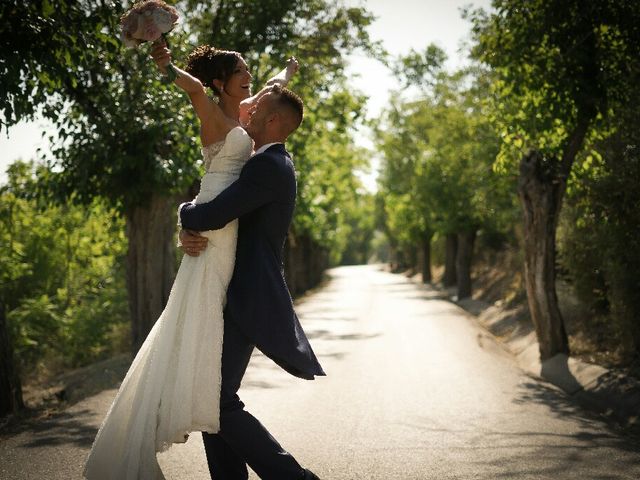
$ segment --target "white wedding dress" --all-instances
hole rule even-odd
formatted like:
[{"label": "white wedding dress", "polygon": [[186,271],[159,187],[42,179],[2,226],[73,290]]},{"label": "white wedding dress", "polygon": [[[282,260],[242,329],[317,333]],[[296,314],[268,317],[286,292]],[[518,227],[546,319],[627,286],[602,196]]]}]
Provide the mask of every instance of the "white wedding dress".
[{"label": "white wedding dress", "polygon": [[[203,232],[209,239],[208,247],[197,257],[184,256],[165,308],[137,354],[96,437],[85,466],[84,477],[91,480],[156,480],[164,478],[156,458],[156,453],[167,449],[174,443],[184,442],[191,431],[217,432],[219,428],[219,407],[223,326],[223,309],[228,285],[234,268],[237,233],[237,219],[219,230]],[[202,178],[200,191],[195,200],[197,204],[210,201],[235,180],[252,152],[254,142],[242,128],[234,127],[225,139],[202,149],[207,172]]]}]

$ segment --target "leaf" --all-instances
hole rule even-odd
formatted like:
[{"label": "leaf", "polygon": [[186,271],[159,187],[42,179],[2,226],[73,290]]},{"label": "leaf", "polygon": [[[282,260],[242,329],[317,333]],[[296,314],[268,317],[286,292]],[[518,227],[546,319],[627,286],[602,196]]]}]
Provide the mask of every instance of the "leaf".
[{"label": "leaf", "polygon": [[42,13],[45,18],[47,18],[51,16],[55,11],[55,7],[51,4],[50,0],[43,0],[42,5]]}]

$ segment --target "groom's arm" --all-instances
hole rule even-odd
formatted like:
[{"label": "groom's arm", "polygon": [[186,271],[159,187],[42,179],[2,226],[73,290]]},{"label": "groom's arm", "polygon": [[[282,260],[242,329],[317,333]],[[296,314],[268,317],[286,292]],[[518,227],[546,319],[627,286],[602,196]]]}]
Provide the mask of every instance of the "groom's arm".
[{"label": "groom's arm", "polygon": [[198,204],[186,203],[180,209],[181,228],[198,231],[214,230],[222,228],[231,221],[274,200],[278,190],[278,186],[282,181],[282,169],[274,160],[267,156],[256,156],[247,163],[238,179],[209,203]]}]

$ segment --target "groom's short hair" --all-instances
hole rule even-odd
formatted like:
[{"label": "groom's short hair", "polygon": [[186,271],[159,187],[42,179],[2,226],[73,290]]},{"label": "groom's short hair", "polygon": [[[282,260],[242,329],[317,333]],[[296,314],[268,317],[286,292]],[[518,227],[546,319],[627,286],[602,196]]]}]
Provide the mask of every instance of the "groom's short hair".
[{"label": "groom's short hair", "polygon": [[273,93],[279,110],[284,110],[286,113],[290,130],[288,134],[296,130],[302,122],[304,114],[304,106],[303,102],[299,96],[290,90],[277,84],[271,87],[271,93]]}]

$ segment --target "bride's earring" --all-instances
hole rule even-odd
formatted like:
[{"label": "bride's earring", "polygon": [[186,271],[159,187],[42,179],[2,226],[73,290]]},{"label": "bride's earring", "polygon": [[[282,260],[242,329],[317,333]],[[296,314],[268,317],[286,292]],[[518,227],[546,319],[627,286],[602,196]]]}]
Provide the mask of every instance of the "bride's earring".
[{"label": "bride's earring", "polygon": [[221,97],[224,92],[224,85],[219,86],[218,87],[214,81],[211,81],[211,89],[218,94],[216,95]]}]

